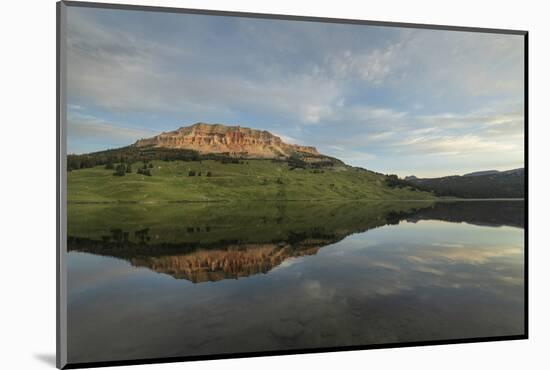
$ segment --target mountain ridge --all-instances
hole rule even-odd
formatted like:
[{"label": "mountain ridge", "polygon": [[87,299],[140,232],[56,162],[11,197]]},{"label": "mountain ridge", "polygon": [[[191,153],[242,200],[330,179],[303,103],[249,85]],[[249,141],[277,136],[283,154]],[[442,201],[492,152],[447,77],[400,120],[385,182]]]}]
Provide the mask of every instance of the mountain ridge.
[{"label": "mountain ridge", "polygon": [[476,176],[497,175],[511,175],[515,174],[518,175],[522,175],[524,170],[524,168],[516,168],[514,169],[502,171],[494,170],[476,171],[462,175],[466,177],[471,176]]},{"label": "mountain ridge", "polygon": [[405,181],[416,186],[421,190],[433,192],[436,196],[449,196],[465,198],[523,198],[525,193],[524,174],[524,168],[510,169],[512,170],[500,171],[494,170],[478,171],[461,175],[446,176],[435,178],[418,178],[414,176],[409,176],[405,177]]},{"label": "mountain ridge", "polygon": [[84,203],[136,202],[197,202],[258,200],[273,201],[387,199],[432,199],[434,195],[418,190],[414,185],[398,179],[396,175],[387,175],[348,165],[339,159],[321,154],[315,148],[286,143],[279,137],[267,131],[233,126],[199,123],[138,141],[127,146],[87,154],[67,156],[69,201]]},{"label": "mountain ridge", "polygon": [[137,141],[132,145],[139,148],[146,147],[193,150],[203,154],[224,154],[232,157],[274,159],[281,158],[288,158],[296,154],[313,159],[322,156],[315,147],[286,143],[279,137],[266,130],[259,130],[245,127],[220,124],[212,124],[199,122],[189,126],[183,126],[173,131],[165,132],[150,138],[144,138]]}]

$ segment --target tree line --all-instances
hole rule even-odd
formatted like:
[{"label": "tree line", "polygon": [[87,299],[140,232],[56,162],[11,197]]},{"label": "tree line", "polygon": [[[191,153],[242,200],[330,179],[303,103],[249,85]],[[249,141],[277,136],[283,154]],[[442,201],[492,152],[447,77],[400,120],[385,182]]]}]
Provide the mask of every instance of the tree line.
[{"label": "tree line", "polygon": [[[67,167],[68,171],[90,168],[98,166],[109,166],[116,163],[125,164],[139,162],[149,162],[154,160],[169,161],[190,161],[213,160],[219,161],[223,164],[249,164],[240,158],[233,157],[226,153],[219,154],[215,153],[201,154],[197,151],[185,149],[175,149],[165,148],[128,146],[123,148],[112,149],[86,154],[71,154],[67,155]],[[273,161],[287,162],[290,169],[293,170],[297,168],[306,169],[306,168],[317,169],[333,166],[336,160],[327,156],[327,160],[311,163],[304,161],[301,156],[297,154],[293,154],[287,159],[274,159]]]},{"label": "tree line", "polygon": [[224,164],[249,164],[238,158],[232,157],[228,154],[224,153],[219,154],[215,153],[201,154],[195,150],[148,147],[142,147],[128,146],[121,148],[113,149],[87,154],[71,154],[67,155],[67,167],[68,171],[90,168],[98,166],[106,166],[110,164],[119,163],[149,162],[154,160],[169,161],[191,161],[214,160],[219,161]]},{"label": "tree line", "polygon": [[[114,170],[113,175],[116,176],[124,176],[128,173],[132,173],[132,164],[123,162],[115,165],[113,162],[109,162],[105,165],[105,169],[110,170]],[[152,176],[151,171],[153,164],[147,162],[143,162],[143,165],[137,169],[136,173],[141,174],[147,176]]]},{"label": "tree line", "polygon": [[198,161],[205,158],[196,151],[183,149],[153,148],[148,147],[144,148],[130,146],[122,148],[113,149],[87,154],[71,154],[67,156],[67,167],[68,171],[89,168],[97,166],[119,163],[123,164],[139,162],[149,162],[154,160],[171,161],[177,160],[186,161]]},{"label": "tree line", "polygon": [[513,174],[499,174],[495,175],[471,176],[451,176],[439,178],[410,180],[420,190],[433,192],[436,196],[450,196],[464,198],[523,198],[525,193],[524,178],[523,174],[519,175]]}]

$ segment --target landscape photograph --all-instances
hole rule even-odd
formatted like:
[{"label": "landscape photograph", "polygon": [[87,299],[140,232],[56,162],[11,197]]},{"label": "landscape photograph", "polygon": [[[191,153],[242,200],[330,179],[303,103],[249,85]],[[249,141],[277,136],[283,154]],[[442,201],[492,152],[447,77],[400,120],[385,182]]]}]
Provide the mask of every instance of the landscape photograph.
[{"label": "landscape photograph", "polygon": [[452,30],[306,20],[68,6],[66,10],[66,214],[67,360],[69,364],[179,358],[186,359],[331,350],[524,338],[526,334],[525,229],[526,166],[525,157],[525,38],[522,34]]}]

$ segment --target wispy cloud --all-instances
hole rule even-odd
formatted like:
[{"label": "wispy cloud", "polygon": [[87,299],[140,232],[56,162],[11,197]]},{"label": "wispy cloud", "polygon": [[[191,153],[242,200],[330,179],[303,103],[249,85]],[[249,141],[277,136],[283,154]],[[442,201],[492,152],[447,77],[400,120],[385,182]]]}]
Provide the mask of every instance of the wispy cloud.
[{"label": "wispy cloud", "polygon": [[384,172],[399,172],[406,155],[415,155],[418,163],[433,161],[434,156],[452,157],[457,171],[472,166],[485,166],[491,158],[496,162],[518,163],[522,160],[523,126],[523,44],[520,36],[317,23],[158,13],[148,14],[100,9],[70,8],[68,21],[68,98],[70,112],[81,114],[69,121],[72,145],[79,150],[104,149],[109,146],[197,121],[220,122],[273,130],[286,141],[315,146],[358,166],[384,166]]},{"label": "wispy cloud", "polygon": [[98,142],[107,143],[114,145],[123,146],[132,143],[141,138],[149,137],[158,133],[154,130],[132,127],[119,122],[110,122],[98,117],[82,113],[78,109],[70,111],[67,118],[68,124],[69,152],[83,152],[74,144],[83,143]]},{"label": "wispy cloud", "polygon": [[486,140],[478,136],[473,135],[457,136],[443,136],[433,135],[431,136],[419,136],[408,138],[393,144],[396,151],[410,153],[432,155],[466,155],[471,156],[472,154],[495,153],[504,152],[521,149],[510,144]]},{"label": "wispy cloud", "polygon": [[73,138],[90,138],[94,137],[106,139],[116,138],[117,139],[122,139],[130,141],[151,136],[156,133],[151,130],[144,130],[125,127],[108,123],[100,120],[95,121],[79,122],[73,122],[69,127],[69,135]]},{"label": "wispy cloud", "polygon": [[301,140],[294,137],[278,133],[277,131],[271,130],[270,132],[275,135],[281,138],[284,142],[292,144],[304,145],[304,142]]}]

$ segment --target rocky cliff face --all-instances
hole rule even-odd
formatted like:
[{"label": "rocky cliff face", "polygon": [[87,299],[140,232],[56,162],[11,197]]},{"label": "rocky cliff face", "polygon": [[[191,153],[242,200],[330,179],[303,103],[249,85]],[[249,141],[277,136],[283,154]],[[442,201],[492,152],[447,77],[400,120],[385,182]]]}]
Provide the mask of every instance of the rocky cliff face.
[{"label": "rocky cliff face", "polygon": [[296,153],[308,156],[321,156],[314,147],[294,145],[283,142],[280,137],[274,135],[269,132],[236,126],[227,126],[218,124],[197,123],[191,126],[182,127],[175,131],[162,133],[151,138],[138,140],[133,146],[142,147],[150,146],[164,148],[194,150],[204,154],[210,153],[225,154],[237,157],[260,158],[286,158]]}]

